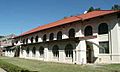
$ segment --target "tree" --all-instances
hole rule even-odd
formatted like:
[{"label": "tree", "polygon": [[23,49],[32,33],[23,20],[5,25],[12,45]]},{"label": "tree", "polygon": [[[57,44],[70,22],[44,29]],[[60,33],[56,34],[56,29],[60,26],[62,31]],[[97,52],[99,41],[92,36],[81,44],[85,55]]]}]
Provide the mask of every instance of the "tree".
[{"label": "tree", "polygon": [[102,10],[99,8],[90,7],[87,12],[90,12],[96,10]]},{"label": "tree", "polygon": [[94,8],[92,7],[91,6],[88,10],[88,12],[94,11]]},{"label": "tree", "polygon": [[120,5],[114,4],[116,5],[113,5],[111,9],[114,10],[120,10]]}]

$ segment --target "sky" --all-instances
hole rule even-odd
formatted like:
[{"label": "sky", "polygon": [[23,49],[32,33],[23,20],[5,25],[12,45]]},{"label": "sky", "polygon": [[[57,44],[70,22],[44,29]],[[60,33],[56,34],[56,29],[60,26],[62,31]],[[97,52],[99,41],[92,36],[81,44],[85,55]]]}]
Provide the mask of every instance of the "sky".
[{"label": "sky", "polygon": [[111,9],[111,7],[115,4],[119,4],[120,6],[120,0],[0,0],[0,35],[6,35],[13,34],[20,35],[20,34],[29,30],[36,27],[53,22],[54,22],[61,19],[65,17],[68,17],[72,15],[76,15],[84,13],[84,11],[88,10],[88,8],[92,6],[96,8],[107,9]]}]

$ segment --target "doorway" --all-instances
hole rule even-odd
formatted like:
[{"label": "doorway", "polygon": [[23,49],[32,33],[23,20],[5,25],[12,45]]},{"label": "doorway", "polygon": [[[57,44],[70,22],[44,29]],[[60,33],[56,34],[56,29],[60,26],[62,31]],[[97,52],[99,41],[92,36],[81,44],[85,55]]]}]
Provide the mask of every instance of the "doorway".
[{"label": "doorway", "polygon": [[93,63],[94,53],[93,48],[93,44],[87,41],[86,42],[86,56],[87,60],[86,58],[87,62],[88,63]]}]

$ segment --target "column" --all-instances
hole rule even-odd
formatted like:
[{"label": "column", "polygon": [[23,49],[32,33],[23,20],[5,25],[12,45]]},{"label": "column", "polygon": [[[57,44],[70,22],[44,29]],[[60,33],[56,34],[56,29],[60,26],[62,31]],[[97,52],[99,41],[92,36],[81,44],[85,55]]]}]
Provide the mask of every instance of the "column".
[{"label": "column", "polygon": [[76,58],[77,56],[76,60],[77,64],[86,64],[86,41],[85,40],[81,40],[78,44],[76,48]]},{"label": "column", "polygon": [[48,47],[44,48],[44,61],[48,61],[48,48],[46,48]]}]

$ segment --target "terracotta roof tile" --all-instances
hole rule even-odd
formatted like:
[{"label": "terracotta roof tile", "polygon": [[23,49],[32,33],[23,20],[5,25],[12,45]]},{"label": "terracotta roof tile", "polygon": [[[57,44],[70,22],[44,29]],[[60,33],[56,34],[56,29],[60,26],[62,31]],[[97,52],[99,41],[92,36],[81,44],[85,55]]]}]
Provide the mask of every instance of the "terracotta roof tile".
[{"label": "terracotta roof tile", "polygon": [[[76,16],[65,18],[52,23],[51,23],[41,26],[38,27],[23,33],[24,34],[19,35],[22,36],[33,33],[39,31],[43,30],[57,26],[58,26],[72,22],[76,21],[89,19],[94,18],[96,17],[105,15],[110,14],[117,12],[120,12],[120,10],[101,10],[97,11],[93,11],[85,14],[83,14]],[[18,35],[18,37],[19,37],[19,36]]]}]

